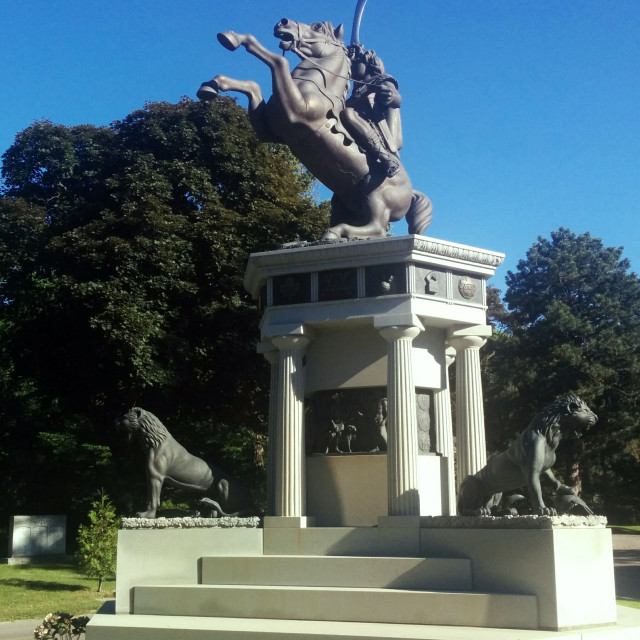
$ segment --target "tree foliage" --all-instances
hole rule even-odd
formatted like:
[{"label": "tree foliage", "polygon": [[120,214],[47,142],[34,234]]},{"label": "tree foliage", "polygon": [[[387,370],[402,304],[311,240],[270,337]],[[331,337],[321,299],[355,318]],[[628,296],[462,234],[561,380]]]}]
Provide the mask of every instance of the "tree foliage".
[{"label": "tree foliage", "polygon": [[599,416],[599,423],[581,440],[568,440],[559,448],[565,458],[558,463],[565,481],[585,490],[587,496],[615,517],[616,512],[632,507],[640,512],[639,496],[634,488],[640,479],[640,416],[640,389],[637,384],[640,374],[640,281],[622,254],[622,248],[605,247],[601,241],[588,233],[577,235],[562,227],[548,239],[541,236],[506,279],[508,288],[504,297],[510,311],[499,319],[504,330],[496,333],[488,348],[490,356],[484,360],[487,391],[487,417],[490,447],[500,449],[535,413],[556,396],[575,391],[585,399]]},{"label": "tree foliage", "polygon": [[[78,501],[77,512],[85,512],[97,475],[123,508],[128,508],[129,450],[110,428],[117,411],[135,404],[151,409],[190,447],[204,456],[228,453],[233,472],[253,464],[253,445],[265,428],[265,362],[254,352],[259,320],[255,303],[243,289],[242,280],[248,253],[274,248],[289,240],[317,238],[326,224],[326,212],[311,196],[312,179],[283,146],[259,144],[248,123],[246,112],[228,98],[209,103],[152,103],[107,127],[57,125],[43,120],[22,131],[3,157],[0,213],[0,462],[14,480],[6,483],[7,509],[65,509],[71,491]],[[44,462],[57,480],[45,487],[33,469]],[[243,434],[242,453],[238,453],[238,434]],[[12,455],[17,449],[28,454],[24,457]]]},{"label": "tree foliage", "polygon": [[98,579],[97,592],[101,591],[103,579],[116,576],[116,560],[119,519],[116,514],[115,507],[106,494],[102,491],[98,499],[93,502],[92,507],[88,514],[89,525],[80,525],[78,531],[76,556],[80,569],[90,577]]}]

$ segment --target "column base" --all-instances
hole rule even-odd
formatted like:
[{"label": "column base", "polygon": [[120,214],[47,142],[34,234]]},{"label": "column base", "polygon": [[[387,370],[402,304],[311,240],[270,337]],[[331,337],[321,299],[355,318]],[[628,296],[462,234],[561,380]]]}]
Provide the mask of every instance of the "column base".
[{"label": "column base", "polygon": [[315,518],[308,516],[265,516],[263,522],[263,528],[306,528],[315,526]]}]

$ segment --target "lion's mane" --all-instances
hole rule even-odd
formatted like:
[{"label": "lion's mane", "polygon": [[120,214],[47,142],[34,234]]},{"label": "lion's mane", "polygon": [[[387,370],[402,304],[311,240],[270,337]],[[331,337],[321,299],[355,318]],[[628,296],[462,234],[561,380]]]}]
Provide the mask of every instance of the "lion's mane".
[{"label": "lion's mane", "polygon": [[586,403],[578,396],[574,394],[569,394],[558,398],[543,408],[543,410],[536,414],[529,424],[528,428],[542,434],[549,439],[552,432],[558,428],[565,419],[570,418],[580,409],[588,409]]},{"label": "lion's mane", "polygon": [[141,438],[145,446],[151,448],[157,448],[168,438],[169,432],[163,424],[153,413],[138,407],[132,407],[129,412],[123,417],[133,428],[133,432]]}]

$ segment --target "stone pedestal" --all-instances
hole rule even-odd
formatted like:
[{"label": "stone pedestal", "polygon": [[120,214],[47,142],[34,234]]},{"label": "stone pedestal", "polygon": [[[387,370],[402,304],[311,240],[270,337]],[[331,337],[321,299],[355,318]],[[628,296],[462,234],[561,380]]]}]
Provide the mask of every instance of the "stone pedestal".
[{"label": "stone pedestal", "polygon": [[[470,473],[486,454],[478,350],[492,329],[486,324],[486,281],[504,258],[501,254],[418,236],[399,237],[295,247],[251,255],[245,277],[245,288],[263,304],[260,351],[272,362],[272,396],[276,404],[270,408],[269,515],[284,518],[283,524],[306,523],[305,496],[309,493],[305,476],[309,455],[385,452],[388,466],[380,479],[387,487],[388,504],[382,516],[402,517],[426,515],[421,503],[428,505],[430,515],[451,514],[455,510],[454,450],[448,386],[446,349],[453,347],[457,350],[459,413],[455,422],[465,458],[460,473]],[[429,454],[442,456],[440,479],[429,487],[419,482],[418,457]],[[367,493],[367,478],[353,477],[360,495]]]}]

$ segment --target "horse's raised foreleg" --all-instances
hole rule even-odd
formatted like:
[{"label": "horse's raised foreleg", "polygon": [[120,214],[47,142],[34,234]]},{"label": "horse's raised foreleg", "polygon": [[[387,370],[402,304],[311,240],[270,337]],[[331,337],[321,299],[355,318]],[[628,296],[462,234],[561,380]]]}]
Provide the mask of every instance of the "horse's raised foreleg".
[{"label": "horse's raised foreleg", "polygon": [[264,102],[260,86],[255,81],[249,80],[241,80],[233,79],[223,75],[216,75],[212,80],[220,91],[232,91],[241,93],[247,96],[249,100],[249,110],[251,111],[258,108],[260,104]]},{"label": "horse's raised foreleg", "polygon": [[303,113],[307,106],[306,101],[292,79],[288,61],[282,56],[265,48],[252,34],[238,34],[231,31],[218,33],[218,40],[226,48],[232,51],[242,46],[251,54],[266,64],[272,72],[272,83],[273,93],[277,95],[288,114]]},{"label": "horse's raised foreleg", "polygon": [[260,87],[256,82],[249,80],[239,80],[230,78],[223,75],[218,75],[210,82],[220,91],[232,91],[241,93],[249,98],[249,117],[251,124],[259,139],[263,142],[279,142],[279,138],[270,130],[266,117],[266,104],[263,98]]}]

